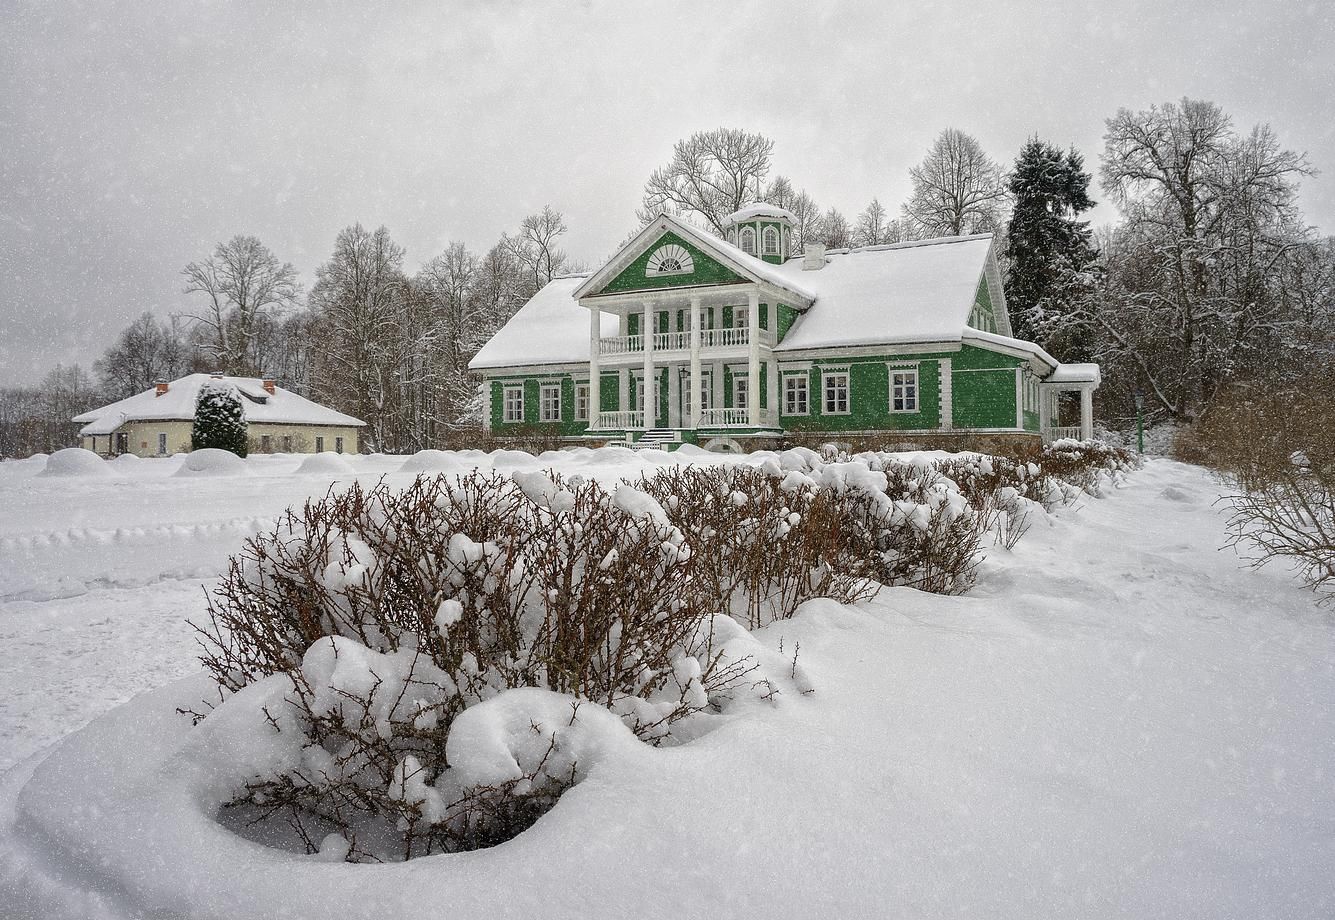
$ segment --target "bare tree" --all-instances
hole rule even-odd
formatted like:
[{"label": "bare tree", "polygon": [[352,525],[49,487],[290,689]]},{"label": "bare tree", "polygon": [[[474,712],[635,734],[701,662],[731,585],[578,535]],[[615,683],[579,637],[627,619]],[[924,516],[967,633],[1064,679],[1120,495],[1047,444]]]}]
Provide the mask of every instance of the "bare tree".
[{"label": "bare tree", "polygon": [[1003,224],[1004,206],[1007,194],[1005,177],[1000,166],[987,156],[976,139],[958,129],[946,129],[937,137],[922,163],[910,170],[913,190],[902,210],[904,232],[912,240],[1000,230]]},{"label": "bare tree", "polygon": [[393,449],[389,412],[397,387],[395,375],[404,350],[400,326],[407,282],[402,270],[404,249],[393,242],[385,226],[371,232],[357,223],[339,232],[331,259],[317,269],[317,281],[308,298],[317,316],[318,345],[313,357],[312,372],[316,389],[337,407],[364,420],[370,425],[369,446],[376,450]]},{"label": "bare tree", "polygon": [[1186,99],[1137,112],[1122,109],[1108,122],[1101,172],[1103,188],[1126,217],[1107,259],[1109,285],[1100,303],[1085,316],[1104,338],[1103,359],[1126,366],[1162,411],[1176,418],[1193,418],[1226,380],[1250,366],[1262,371],[1294,337],[1295,316],[1286,308],[1283,279],[1284,266],[1311,240],[1296,206],[1296,179],[1313,173],[1304,155],[1282,149],[1268,125],[1239,136],[1227,115],[1213,102]]},{"label": "bare tree", "polygon": [[822,218],[818,234],[820,241],[830,248],[846,248],[853,245],[853,231],[844,215],[834,208],[830,208]]},{"label": "bare tree", "polygon": [[561,212],[546,204],[541,212],[527,216],[522,221],[519,233],[514,237],[505,237],[513,256],[531,275],[534,292],[547,284],[564,266],[566,259],[565,253],[557,247],[557,240],[569,230]]},{"label": "bare tree", "polygon": [[161,322],[150,312],[145,312],[119,335],[117,342],[92,366],[108,399],[121,399],[150,388],[157,380],[171,380],[187,372],[189,364],[189,348],[175,321]]},{"label": "bare tree", "polygon": [[903,238],[900,222],[889,218],[889,213],[877,198],[873,198],[867,208],[859,215],[853,233],[854,245],[871,246],[898,242]]},{"label": "bare tree", "polygon": [[237,235],[227,242],[218,244],[212,256],[202,262],[191,262],[185,267],[186,293],[202,294],[206,299],[204,309],[190,317],[208,331],[204,345],[220,370],[232,373],[254,373],[260,371],[256,360],[257,340],[267,313],[295,304],[300,294],[295,268],[289,263],[280,263],[274,254],[256,237]]},{"label": "bare tree", "polygon": [[795,191],[790,180],[783,176],[777,176],[764,191],[764,199],[767,203],[782,207],[790,211],[796,219],[792,229],[792,241],[793,251],[800,252],[805,244],[818,241],[821,213],[814,199],[805,190]]},{"label": "bare tree", "polygon": [[697,133],[676,143],[669,163],[655,170],[646,183],[642,205],[637,214],[641,222],[646,224],[662,212],[699,217],[713,233],[724,235],[723,221],[731,213],[760,200],[764,181],[770,169],[773,141],[763,136],[738,129],[720,128]]}]

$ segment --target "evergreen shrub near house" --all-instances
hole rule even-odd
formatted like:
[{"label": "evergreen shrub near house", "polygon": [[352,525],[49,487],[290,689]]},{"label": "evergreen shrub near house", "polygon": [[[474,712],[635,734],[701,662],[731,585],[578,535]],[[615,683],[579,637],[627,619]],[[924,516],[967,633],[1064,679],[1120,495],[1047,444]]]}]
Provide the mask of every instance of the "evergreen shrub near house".
[{"label": "evergreen shrub near house", "polygon": [[240,397],[232,387],[220,382],[209,381],[202,385],[198,394],[191,436],[191,450],[210,448],[225,450],[243,458],[248,454],[248,427]]}]

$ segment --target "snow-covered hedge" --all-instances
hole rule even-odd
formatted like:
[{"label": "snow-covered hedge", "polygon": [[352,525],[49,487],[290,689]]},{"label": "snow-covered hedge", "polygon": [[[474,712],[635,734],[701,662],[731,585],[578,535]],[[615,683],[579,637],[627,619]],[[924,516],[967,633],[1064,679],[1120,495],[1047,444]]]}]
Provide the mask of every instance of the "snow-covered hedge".
[{"label": "snow-covered hedge", "polygon": [[357,484],[289,514],[274,532],[250,539],[210,602],[210,621],[200,627],[207,665],[222,693],[203,723],[265,725],[278,751],[259,759],[231,804],[247,820],[286,818],[307,848],[344,859],[398,858],[491,845],[521,832],[581,778],[609,745],[686,739],[699,732],[698,722],[748,701],[808,689],[797,661],[767,650],[747,631],[790,616],[814,596],[849,602],[871,596],[883,585],[906,585],[941,594],[970,588],[985,535],[1000,513],[1019,513],[1025,501],[1051,505],[1070,498],[1042,468],[975,455],[910,463],[889,453],[825,457],[797,447],[752,465],[674,466],[608,490],[592,480],[540,472],[419,477],[405,490]]}]

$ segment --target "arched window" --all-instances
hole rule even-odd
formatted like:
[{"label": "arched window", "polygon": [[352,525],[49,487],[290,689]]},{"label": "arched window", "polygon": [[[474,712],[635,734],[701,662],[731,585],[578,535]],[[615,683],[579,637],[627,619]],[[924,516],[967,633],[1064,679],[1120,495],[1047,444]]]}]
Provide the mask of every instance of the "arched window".
[{"label": "arched window", "polygon": [[735,227],[728,231],[728,235],[727,238],[729,243],[735,246],[738,244],[737,231]]},{"label": "arched window", "polygon": [[779,234],[776,228],[772,226],[769,226],[764,229],[763,235],[764,255],[779,255]]},{"label": "arched window", "polygon": [[740,232],[740,248],[745,252],[752,255],[756,254],[755,231],[750,227],[745,227]]}]

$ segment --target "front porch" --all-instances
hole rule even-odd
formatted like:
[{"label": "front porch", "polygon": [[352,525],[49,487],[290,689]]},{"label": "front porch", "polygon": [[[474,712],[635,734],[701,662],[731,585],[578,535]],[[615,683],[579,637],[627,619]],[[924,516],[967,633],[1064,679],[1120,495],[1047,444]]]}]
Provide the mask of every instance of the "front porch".
[{"label": "front porch", "polygon": [[[681,291],[666,289],[647,298],[644,294],[589,298],[583,304],[590,310],[589,405],[601,411],[591,412],[587,438],[621,438],[630,443],[671,432],[674,444],[718,434],[744,437],[779,434],[779,370],[774,352],[780,292],[759,284],[732,284]],[[619,335],[602,336],[602,313],[617,315]],[[616,387],[614,396],[605,390],[610,383]]]}]

